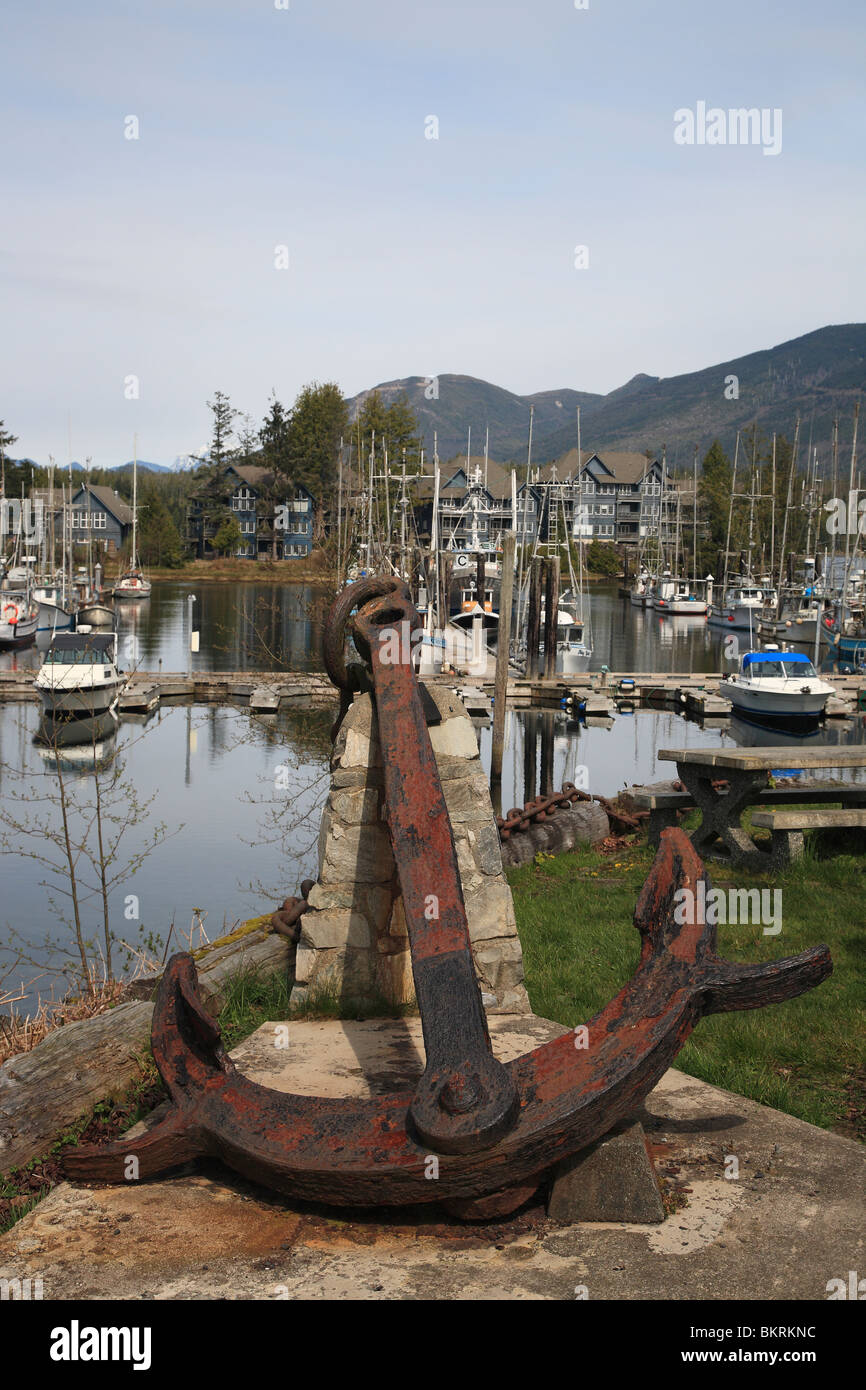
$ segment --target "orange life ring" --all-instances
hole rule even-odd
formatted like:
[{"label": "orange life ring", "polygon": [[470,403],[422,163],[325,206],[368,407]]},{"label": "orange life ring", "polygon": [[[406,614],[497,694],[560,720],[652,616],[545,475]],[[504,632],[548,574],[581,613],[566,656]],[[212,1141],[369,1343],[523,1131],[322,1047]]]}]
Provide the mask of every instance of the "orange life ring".
[{"label": "orange life ring", "polygon": [[[3,620],[7,622],[12,626],[18,625],[20,615],[18,607],[12,603],[7,603],[3,608]],[[9,617],[10,613],[15,616]]]}]

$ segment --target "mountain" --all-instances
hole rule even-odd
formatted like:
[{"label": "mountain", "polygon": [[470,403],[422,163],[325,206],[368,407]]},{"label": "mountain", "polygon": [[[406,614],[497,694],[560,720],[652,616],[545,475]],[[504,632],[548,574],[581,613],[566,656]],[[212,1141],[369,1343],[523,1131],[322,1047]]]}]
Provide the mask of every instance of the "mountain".
[{"label": "mountain", "polygon": [[[428,400],[430,378],[410,377],[376,387],[388,403],[404,391],[420,419],[427,452],[432,451],[434,429],[438,431],[438,451],[443,461],[466,450],[467,427],[472,426],[472,453],[482,453],[486,425],[490,427],[490,456],[500,461],[525,460],[530,405],[534,405],[533,461],[548,462],[577,445],[576,408],[581,405],[581,441],[584,448],[660,451],[666,444],[670,461],[685,464],[696,443],[702,455],[717,436],[731,453],[737,429],[746,429],[755,419],[767,434],[777,431],[792,440],[797,413],[801,416],[801,444],[804,451],[809,439],[825,452],[831,441],[834,414],[840,415],[840,458],[850,443],[853,406],[866,383],[866,324],[828,326],[782,344],[669,379],[640,373],[604,396],[567,388],[522,396],[469,376],[445,374],[438,377],[438,399]],[[348,402],[353,416],[370,392],[366,390]]]},{"label": "mountain", "polygon": [[[137,467],[139,471],[165,474],[175,471],[171,466],[162,465],[144,460],[138,458],[137,463]],[[107,471],[113,471],[119,473],[132,473],[134,466],[134,461],[131,460],[121,464],[109,465]]]},{"label": "mountain", "polygon": [[[531,396],[521,396],[485,381],[469,376],[444,374],[435,379],[414,377],[383,383],[371,390],[378,391],[386,405],[405,392],[420,423],[428,455],[433,453],[433,433],[437,432],[439,457],[445,460],[466,449],[468,428],[472,428],[472,453],[483,453],[486,425],[490,424],[490,454],[498,459],[526,456],[530,405],[535,405],[533,436],[552,433],[567,420],[574,421],[577,406],[585,407],[602,401],[604,397],[569,389],[539,392]],[[350,418],[354,419],[371,391],[364,391],[349,400]],[[435,388],[439,398],[427,399]]]}]

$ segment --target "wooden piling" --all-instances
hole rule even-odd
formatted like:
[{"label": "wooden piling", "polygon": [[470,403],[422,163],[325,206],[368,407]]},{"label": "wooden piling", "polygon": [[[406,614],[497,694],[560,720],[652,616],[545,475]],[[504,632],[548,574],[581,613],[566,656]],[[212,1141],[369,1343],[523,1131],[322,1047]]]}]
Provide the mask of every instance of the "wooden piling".
[{"label": "wooden piling", "polygon": [[514,532],[507,532],[503,538],[501,590],[500,594],[495,682],[491,766],[491,778],[496,783],[501,779],[504,743],[510,641],[515,545]]},{"label": "wooden piling", "polygon": [[540,611],[542,561],[536,558],[532,561],[530,573],[528,616],[527,621],[527,662],[526,673],[530,680],[538,680],[539,672]]},{"label": "wooden piling", "polygon": [[556,667],[558,628],[557,622],[560,587],[560,561],[557,555],[546,560],[545,613],[544,643],[545,647],[544,678],[552,681],[555,675]]}]

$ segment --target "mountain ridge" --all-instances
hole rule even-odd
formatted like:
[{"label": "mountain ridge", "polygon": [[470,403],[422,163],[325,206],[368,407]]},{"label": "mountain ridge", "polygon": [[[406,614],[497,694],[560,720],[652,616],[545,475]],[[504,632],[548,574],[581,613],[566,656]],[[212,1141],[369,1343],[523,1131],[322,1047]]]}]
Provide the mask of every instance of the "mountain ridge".
[{"label": "mountain ridge", "polygon": [[[444,373],[435,378],[410,376],[368,388],[348,400],[352,418],[372,391],[379,390],[387,403],[405,392],[418,417],[428,457],[432,455],[434,429],[438,436],[438,455],[444,460],[465,453],[469,426],[472,431],[472,453],[482,453],[486,427],[490,426],[490,455],[500,461],[523,461],[526,457],[530,406],[535,406],[532,458],[538,464],[552,461],[577,444],[576,408],[580,404],[582,447],[660,452],[665,445],[672,457],[696,445],[702,454],[716,437],[731,451],[736,433],[756,421],[766,431],[793,436],[796,414],[801,414],[801,442],[824,448],[831,441],[833,414],[840,414],[840,440],[850,439],[850,412],[866,381],[866,323],[828,325],[769,348],[758,349],[698,370],[666,378],[639,373],[607,394],[587,393],[571,387],[522,395],[469,375]],[[438,394],[430,398],[433,383]]]}]

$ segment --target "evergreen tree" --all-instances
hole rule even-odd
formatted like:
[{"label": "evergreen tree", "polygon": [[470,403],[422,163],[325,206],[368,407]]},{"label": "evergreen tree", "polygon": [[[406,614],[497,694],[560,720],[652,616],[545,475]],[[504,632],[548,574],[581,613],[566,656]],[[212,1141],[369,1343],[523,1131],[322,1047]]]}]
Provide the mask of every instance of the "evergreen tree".
[{"label": "evergreen tree", "polygon": [[212,543],[214,548],[220,555],[224,556],[235,550],[243,539],[238,522],[233,515],[227,514],[224,518],[215,535]]},{"label": "evergreen tree", "polygon": [[229,399],[223,392],[216,391],[214,400],[207,403],[213,415],[212,437],[209,454],[210,462],[216,472],[221,472],[225,464],[230,461],[233,453],[230,444],[233,433],[233,422],[241,412],[232,406]]},{"label": "evergreen tree", "polygon": [[145,490],[139,509],[138,545],[142,561],[145,565],[170,568],[178,567],[183,561],[183,551],[180,533],[163,498],[154,486]]},{"label": "evergreen tree", "polygon": [[347,405],[337,383],[313,383],[303,387],[292,408],[287,455],[287,476],[309,488],[320,504],[327,503],[336,486],[339,444],[348,427]]},{"label": "evergreen tree", "polygon": [[401,394],[390,406],[386,406],[379,392],[374,390],[366,399],[353,426],[353,435],[357,440],[361,456],[367,456],[374,432],[377,456],[386,448],[390,465],[400,465],[405,450],[408,472],[419,472],[420,439],[418,419],[405,393]]}]

